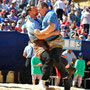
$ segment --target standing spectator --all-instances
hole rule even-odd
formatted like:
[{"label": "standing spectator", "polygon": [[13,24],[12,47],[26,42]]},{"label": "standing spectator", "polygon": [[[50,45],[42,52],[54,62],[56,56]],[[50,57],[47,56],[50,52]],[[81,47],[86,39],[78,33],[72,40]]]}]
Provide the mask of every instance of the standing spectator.
[{"label": "standing spectator", "polygon": [[89,34],[90,32],[89,30],[90,26],[90,10],[88,8],[85,12],[84,14],[83,12],[81,19],[81,23],[85,25],[84,26],[85,32]]},{"label": "standing spectator", "polygon": [[76,19],[75,10],[73,8],[70,13],[69,12],[68,17],[69,21],[73,21],[71,22],[76,21]]},{"label": "standing spectator", "polygon": [[37,56],[33,56],[31,59],[31,72],[33,85],[35,85],[36,79],[37,77],[39,81],[40,83],[41,77],[41,68],[40,68],[42,65],[41,61]]},{"label": "standing spectator", "polygon": [[63,1],[64,0],[57,0],[55,4],[54,5],[55,10],[57,14],[57,17],[61,19],[59,20],[63,20],[62,16],[63,16],[65,9],[65,5]]},{"label": "standing spectator", "polygon": [[33,56],[34,56],[33,47],[30,41],[28,41],[28,45],[26,46],[24,50],[23,55],[26,59],[25,66],[25,71],[26,75],[25,73],[26,80],[27,82],[25,83],[31,83],[31,78],[32,80],[31,75],[31,71],[30,73],[31,67],[31,61],[30,61]]},{"label": "standing spectator", "polygon": [[76,23],[78,27],[80,26],[81,14],[81,10],[79,9],[77,9],[75,14],[77,19],[77,22]]},{"label": "standing spectator", "polygon": [[78,78],[78,87],[80,88],[81,87],[82,79],[84,75],[85,67],[85,60],[83,58],[83,54],[81,53],[79,53],[78,58],[75,63],[76,72],[74,74],[73,86],[75,86]]},{"label": "standing spectator", "polygon": [[69,64],[70,65],[71,65],[73,60],[75,61],[73,62],[75,62],[77,58],[76,57],[73,51],[69,49],[66,50],[61,54],[64,55]]}]

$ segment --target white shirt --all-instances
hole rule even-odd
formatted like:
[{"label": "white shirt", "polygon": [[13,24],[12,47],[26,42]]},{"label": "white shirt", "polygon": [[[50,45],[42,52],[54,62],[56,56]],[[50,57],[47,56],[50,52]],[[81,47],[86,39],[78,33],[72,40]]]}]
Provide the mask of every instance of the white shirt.
[{"label": "white shirt", "polygon": [[66,59],[67,60],[69,65],[71,65],[72,59],[77,59],[74,53],[72,51],[70,54],[66,51],[68,50],[65,51],[61,54],[64,55]]},{"label": "white shirt", "polygon": [[81,18],[82,22],[82,24],[90,24],[90,13],[88,12],[84,12],[86,13],[83,13]]},{"label": "white shirt", "polygon": [[63,11],[65,7],[66,7],[63,1],[59,0],[57,1],[56,1],[55,5],[54,3],[55,11],[58,9],[63,9]]}]

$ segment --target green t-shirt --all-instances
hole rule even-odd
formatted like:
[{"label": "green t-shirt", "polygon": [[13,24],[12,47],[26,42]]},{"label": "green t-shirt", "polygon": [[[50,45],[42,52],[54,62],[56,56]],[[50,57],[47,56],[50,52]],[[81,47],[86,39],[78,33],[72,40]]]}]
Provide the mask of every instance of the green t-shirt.
[{"label": "green t-shirt", "polygon": [[78,74],[82,76],[84,76],[85,66],[85,60],[81,59],[77,59],[75,63],[75,66],[74,66],[76,69],[76,73],[75,71],[74,76],[76,76]]},{"label": "green t-shirt", "polygon": [[32,65],[36,65],[41,63],[41,60],[37,57],[33,56],[31,59],[31,75],[34,74],[41,74],[41,70],[40,66],[34,66]]}]

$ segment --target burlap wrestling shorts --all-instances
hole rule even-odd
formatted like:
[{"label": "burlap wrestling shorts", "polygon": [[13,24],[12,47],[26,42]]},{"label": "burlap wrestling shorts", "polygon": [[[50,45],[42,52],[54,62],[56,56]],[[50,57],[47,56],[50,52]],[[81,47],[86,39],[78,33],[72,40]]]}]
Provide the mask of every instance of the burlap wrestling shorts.
[{"label": "burlap wrestling shorts", "polygon": [[39,59],[41,55],[45,50],[49,49],[48,48],[46,42],[43,40],[35,40],[33,43],[33,47],[34,53]]},{"label": "burlap wrestling shorts", "polygon": [[63,48],[64,46],[64,40],[62,36],[63,35],[58,35],[60,36],[56,38],[56,39],[48,41],[47,42],[49,49],[49,50],[53,50],[51,49],[58,47]]}]

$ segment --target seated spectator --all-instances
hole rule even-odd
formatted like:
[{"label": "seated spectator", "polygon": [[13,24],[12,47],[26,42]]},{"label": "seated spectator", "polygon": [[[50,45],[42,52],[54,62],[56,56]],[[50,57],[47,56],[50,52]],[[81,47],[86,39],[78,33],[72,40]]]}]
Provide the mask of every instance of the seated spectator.
[{"label": "seated spectator", "polygon": [[0,26],[0,31],[4,31],[4,23],[1,23]]},{"label": "seated spectator", "polygon": [[51,6],[51,1],[49,0],[44,0],[44,2],[46,2],[49,8],[50,4]]},{"label": "seated spectator", "polygon": [[3,11],[1,11],[0,14],[0,23],[2,23],[5,19],[5,15]]},{"label": "seated spectator", "polygon": [[15,10],[13,9],[11,10],[9,15],[7,15],[8,19],[13,22],[17,22],[18,19],[16,15],[15,17]]},{"label": "seated spectator", "polygon": [[77,29],[77,34],[80,35],[82,30],[84,30],[84,25],[82,24],[80,24],[80,29]]},{"label": "seated spectator", "polygon": [[77,32],[78,28],[76,25],[76,21],[75,20],[69,28],[72,29],[70,28],[75,27],[75,29]]},{"label": "seated spectator", "polygon": [[61,25],[61,35],[62,35],[64,39],[69,39],[67,28],[65,25]]},{"label": "seated spectator", "polygon": [[2,9],[2,1],[0,0],[0,12]]},{"label": "seated spectator", "polygon": [[22,33],[24,33],[28,34],[25,24],[22,26]]},{"label": "seated spectator", "polygon": [[22,32],[21,23],[22,22],[18,22],[16,27],[13,29],[19,31],[17,32]]},{"label": "seated spectator", "polygon": [[19,10],[22,10],[26,7],[25,0],[21,0],[21,2],[19,6]]},{"label": "seated spectator", "polygon": [[11,24],[11,30],[14,30],[16,25],[14,22],[12,23]]},{"label": "seated spectator", "polygon": [[8,10],[10,12],[13,8],[15,11],[15,16],[17,14],[18,10],[16,8],[16,4],[15,3],[17,2],[13,1],[15,2],[12,2]]},{"label": "seated spectator", "polygon": [[84,36],[82,34],[80,35],[79,36],[79,40],[84,40]]},{"label": "seated spectator", "polygon": [[25,16],[21,15],[19,20],[16,22],[19,23],[20,21],[21,25],[21,28],[25,23]]},{"label": "seated spectator", "polygon": [[68,35],[67,35],[66,31],[62,31],[61,34],[62,35],[64,39],[69,39]]},{"label": "seated spectator", "polygon": [[88,39],[87,37],[86,41],[90,41],[90,34],[88,34]]},{"label": "seated spectator", "polygon": [[6,0],[1,0],[3,1],[2,6],[3,9],[8,10],[8,5],[6,4]]},{"label": "seated spectator", "polygon": [[10,27],[9,19],[7,18],[5,18],[4,22],[3,20],[4,26],[4,30],[9,31],[11,30],[11,25]]},{"label": "seated spectator", "polygon": [[62,23],[61,24],[61,25],[66,23],[67,21],[67,17],[65,16]]}]

